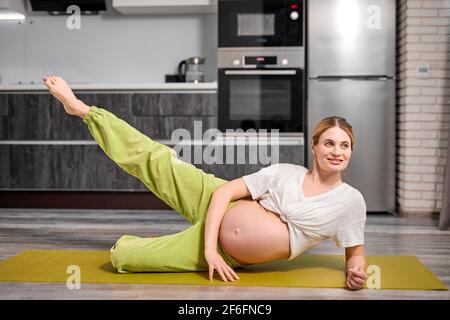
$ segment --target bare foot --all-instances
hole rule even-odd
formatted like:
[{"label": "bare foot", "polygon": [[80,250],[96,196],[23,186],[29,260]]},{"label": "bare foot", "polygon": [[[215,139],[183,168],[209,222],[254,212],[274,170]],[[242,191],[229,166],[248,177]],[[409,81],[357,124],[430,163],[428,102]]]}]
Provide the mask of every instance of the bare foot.
[{"label": "bare foot", "polygon": [[81,100],[77,99],[73,92],[67,83],[63,78],[56,76],[52,76],[43,79],[44,84],[46,85],[49,90],[49,92],[63,104],[65,110],[68,114],[78,116],[82,118],[89,112],[90,108],[85,104]]}]

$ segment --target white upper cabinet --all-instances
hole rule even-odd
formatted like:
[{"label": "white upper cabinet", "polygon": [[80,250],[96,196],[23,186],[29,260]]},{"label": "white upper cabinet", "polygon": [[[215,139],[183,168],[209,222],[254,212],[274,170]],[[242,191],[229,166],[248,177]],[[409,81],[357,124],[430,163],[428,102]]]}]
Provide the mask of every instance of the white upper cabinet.
[{"label": "white upper cabinet", "polygon": [[217,0],[113,0],[112,3],[113,8],[119,12],[126,15],[139,15],[162,14],[180,14],[203,13],[213,13],[217,12]]}]

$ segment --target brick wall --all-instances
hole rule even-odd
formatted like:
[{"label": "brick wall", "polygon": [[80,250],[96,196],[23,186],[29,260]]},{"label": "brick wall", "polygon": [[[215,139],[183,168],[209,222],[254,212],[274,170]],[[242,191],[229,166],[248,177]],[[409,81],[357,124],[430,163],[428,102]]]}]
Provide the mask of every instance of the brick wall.
[{"label": "brick wall", "polygon": [[[429,215],[439,211],[441,207],[444,171],[449,134],[450,110],[450,0],[397,0],[397,165],[397,211],[403,215]],[[425,71],[429,65],[429,75],[424,74],[418,75],[418,67]]]}]

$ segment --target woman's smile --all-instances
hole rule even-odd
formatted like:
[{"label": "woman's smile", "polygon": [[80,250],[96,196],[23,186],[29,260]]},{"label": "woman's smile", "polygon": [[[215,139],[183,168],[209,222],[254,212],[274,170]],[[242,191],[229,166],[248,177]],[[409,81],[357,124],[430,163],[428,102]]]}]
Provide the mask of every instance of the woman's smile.
[{"label": "woman's smile", "polygon": [[335,165],[339,165],[344,161],[341,159],[327,158],[327,159],[331,164]]}]

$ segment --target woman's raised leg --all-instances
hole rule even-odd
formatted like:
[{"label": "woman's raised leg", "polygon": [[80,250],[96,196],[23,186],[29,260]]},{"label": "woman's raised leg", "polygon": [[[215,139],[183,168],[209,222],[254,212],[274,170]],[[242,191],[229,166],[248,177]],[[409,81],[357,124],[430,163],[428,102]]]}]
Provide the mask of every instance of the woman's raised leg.
[{"label": "woman's raised leg", "polygon": [[175,150],[167,146],[152,140],[107,110],[92,106],[89,113],[83,118],[96,142],[113,161],[124,170],[142,181],[154,194],[165,202],[173,209],[183,215],[193,224],[202,219],[207,211],[210,199],[215,188],[226,182],[226,180],[220,179],[197,168],[193,165],[178,159]]},{"label": "woman's raised leg", "polygon": [[193,165],[178,159],[175,150],[167,146],[154,141],[108,111],[94,106],[89,107],[80,100],[78,100],[65,80],[56,76],[44,79],[45,84],[49,89],[50,93],[60,101],[68,114],[81,117],[88,127],[93,137],[106,154],[119,166],[125,171],[142,181],[146,187],[173,209],[183,215],[193,224],[203,218],[206,214],[212,192],[227,180],[220,179],[211,174],[207,174]]}]

